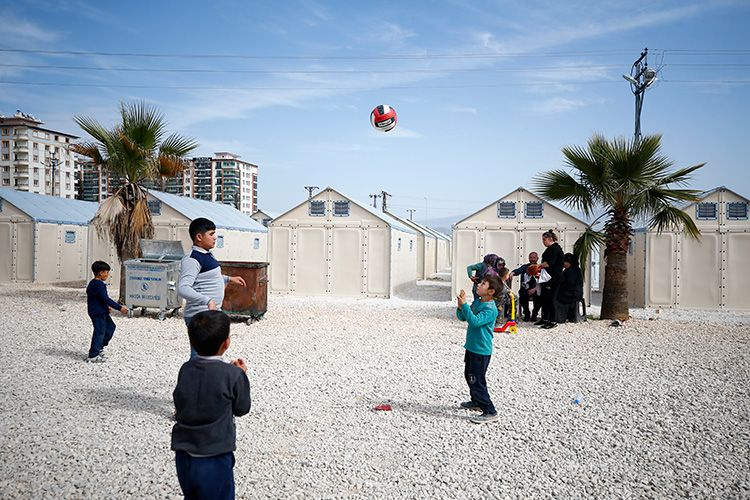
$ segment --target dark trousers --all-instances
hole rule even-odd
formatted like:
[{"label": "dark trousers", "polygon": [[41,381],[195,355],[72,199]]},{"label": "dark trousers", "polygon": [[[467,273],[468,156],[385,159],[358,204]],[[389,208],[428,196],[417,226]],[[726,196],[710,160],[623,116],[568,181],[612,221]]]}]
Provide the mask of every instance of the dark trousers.
[{"label": "dark trousers", "polygon": [[233,474],[233,468],[235,463],[234,452],[208,457],[193,457],[183,451],[175,451],[175,457],[176,467],[179,483],[186,500],[222,500],[235,498],[235,486]]},{"label": "dark trousers", "polygon": [[115,324],[109,315],[92,316],[91,318],[93,325],[93,333],[88,357],[91,358],[98,356],[104,347],[108,345],[109,342],[112,338],[116,328]]},{"label": "dark trousers", "polygon": [[486,374],[491,357],[491,355],[482,355],[471,352],[467,350],[465,353],[465,378],[470,390],[471,401],[477,404],[484,413],[495,414],[496,410],[490,398],[487,387],[486,380]]},{"label": "dark trousers", "polygon": [[[525,321],[530,315],[535,318],[536,318],[538,314],[541,307],[541,301],[538,296],[533,301],[528,293],[528,290],[522,287],[519,291],[519,300]],[[529,303],[531,300],[533,303],[533,311],[530,313]]]},{"label": "dark trousers", "polygon": [[542,319],[543,319],[549,322],[558,322],[557,300],[557,295],[559,288],[559,282],[548,282],[541,285]]}]

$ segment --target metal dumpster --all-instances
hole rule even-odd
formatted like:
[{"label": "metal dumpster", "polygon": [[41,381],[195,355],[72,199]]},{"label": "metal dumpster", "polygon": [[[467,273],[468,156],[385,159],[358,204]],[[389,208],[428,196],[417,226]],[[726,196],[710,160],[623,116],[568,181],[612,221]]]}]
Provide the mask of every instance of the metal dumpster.
[{"label": "metal dumpster", "polygon": [[138,259],[132,259],[125,262],[126,288],[125,304],[129,310],[129,316],[132,317],[135,308],[141,307],[141,315],[145,314],[147,308],[155,308],[159,310],[158,319],[164,320],[169,310],[173,316],[182,305],[182,301],[177,294],[177,284],[180,272],[180,262],[184,254],[180,241],[141,239],[140,244],[142,257]]},{"label": "metal dumpster", "polygon": [[222,306],[222,310],[231,317],[245,320],[248,324],[261,319],[267,310],[267,299],[268,285],[267,268],[269,264],[265,262],[247,262],[221,261],[222,273],[229,276],[240,276],[245,280],[246,286],[242,287],[231,283],[227,285]]}]

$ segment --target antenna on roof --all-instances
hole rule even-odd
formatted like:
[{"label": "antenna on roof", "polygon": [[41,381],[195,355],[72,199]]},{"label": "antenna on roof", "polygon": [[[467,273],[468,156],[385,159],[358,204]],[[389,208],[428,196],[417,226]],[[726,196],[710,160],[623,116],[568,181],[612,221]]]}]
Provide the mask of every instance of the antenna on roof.
[{"label": "antenna on roof", "polygon": [[409,212],[409,219],[410,221],[413,220],[413,213],[417,211],[416,209],[408,209],[405,211]]},{"label": "antenna on roof", "polygon": [[370,194],[369,197],[373,199],[373,207],[376,208],[377,208],[377,199],[381,197],[381,195],[379,194]]},{"label": "antenna on roof", "polygon": [[319,189],[319,187],[317,186],[304,186],[304,190],[305,189],[308,191],[309,195],[308,199],[311,199],[313,195],[313,191]]}]

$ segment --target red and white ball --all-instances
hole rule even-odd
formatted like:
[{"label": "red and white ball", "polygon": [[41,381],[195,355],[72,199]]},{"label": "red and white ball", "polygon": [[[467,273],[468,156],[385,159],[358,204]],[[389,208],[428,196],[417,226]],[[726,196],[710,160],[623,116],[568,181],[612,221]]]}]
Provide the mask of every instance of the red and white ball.
[{"label": "red and white ball", "polygon": [[370,117],[371,125],[377,130],[383,132],[387,132],[393,129],[397,123],[397,115],[395,109],[387,105],[378,105],[372,110]]}]

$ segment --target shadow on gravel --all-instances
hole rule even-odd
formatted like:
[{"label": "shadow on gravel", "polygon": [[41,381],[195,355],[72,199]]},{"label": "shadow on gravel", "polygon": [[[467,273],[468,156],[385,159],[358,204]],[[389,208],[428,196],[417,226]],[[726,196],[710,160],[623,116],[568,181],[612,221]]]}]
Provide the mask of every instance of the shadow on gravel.
[{"label": "shadow on gravel", "polygon": [[0,292],[0,296],[16,298],[29,298],[42,300],[49,304],[60,304],[69,301],[81,303],[85,311],[86,304],[86,293],[85,288],[81,289],[72,289],[40,290],[30,289],[26,290],[20,289],[12,290],[4,290]]},{"label": "shadow on gravel", "polygon": [[81,351],[69,350],[70,349],[54,348],[49,347],[41,350],[40,352],[48,356],[74,360],[79,362],[83,362],[87,356],[87,352],[85,350]]},{"label": "shadow on gravel", "polygon": [[119,410],[123,410],[140,413],[149,413],[159,417],[170,418],[173,410],[173,404],[171,399],[167,397],[154,396],[130,391],[123,389],[105,388],[100,389],[93,389],[89,391],[84,391],[84,396],[93,403],[110,409]]},{"label": "shadow on gravel", "polygon": [[[412,413],[426,415],[437,418],[459,420],[464,421],[475,414],[467,411],[465,415],[457,414],[458,409],[456,405],[436,404],[423,404],[410,401],[389,401],[388,403],[393,407],[392,411],[397,412]],[[373,402],[371,405],[372,406],[383,403],[381,402]]]},{"label": "shadow on gravel", "polygon": [[398,287],[394,292],[394,296],[403,300],[419,301],[438,302],[451,301],[451,289],[449,285],[441,284],[437,284],[433,285],[422,282],[423,283],[411,283]]}]

